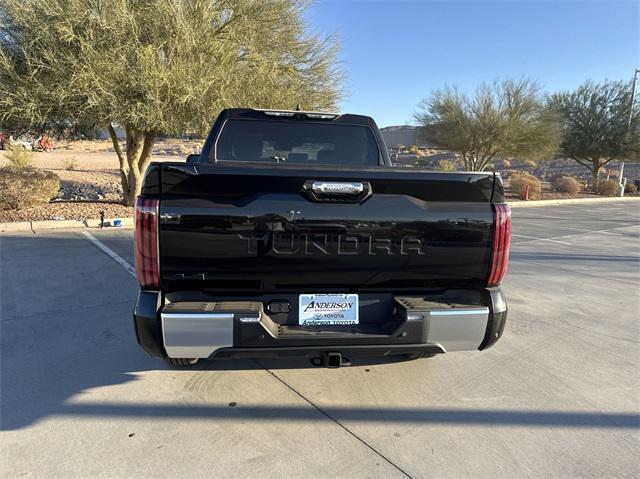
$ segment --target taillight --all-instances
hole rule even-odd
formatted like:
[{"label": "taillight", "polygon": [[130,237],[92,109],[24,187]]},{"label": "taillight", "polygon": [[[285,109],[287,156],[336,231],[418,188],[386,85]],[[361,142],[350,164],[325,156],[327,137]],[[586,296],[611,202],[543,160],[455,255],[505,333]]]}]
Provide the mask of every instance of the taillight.
[{"label": "taillight", "polygon": [[135,258],[137,277],[141,286],[145,288],[160,288],[158,253],[158,200],[141,197],[137,197],[135,211]]},{"label": "taillight", "polygon": [[492,248],[491,266],[487,282],[487,286],[491,287],[500,284],[506,273],[508,262],[510,239],[510,231],[511,215],[509,206],[505,204],[496,204],[494,207],[494,230]]}]

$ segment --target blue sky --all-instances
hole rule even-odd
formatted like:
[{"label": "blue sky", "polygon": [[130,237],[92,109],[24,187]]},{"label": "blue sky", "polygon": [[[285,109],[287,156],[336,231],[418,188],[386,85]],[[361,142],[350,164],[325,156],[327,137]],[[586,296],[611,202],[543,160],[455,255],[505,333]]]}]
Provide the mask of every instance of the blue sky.
[{"label": "blue sky", "polygon": [[347,76],[346,85],[348,96],[341,106],[341,111],[372,115],[380,126],[410,123],[418,102],[429,94],[431,90],[449,84],[471,93],[480,82],[507,77],[519,78],[523,76],[537,80],[547,91],[572,89],[588,78],[599,81],[605,79],[630,80],[636,67],[640,67],[640,1],[497,1],[401,1],[317,0],[308,11],[310,27],[321,34],[339,34],[342,46],[340,58]]}]

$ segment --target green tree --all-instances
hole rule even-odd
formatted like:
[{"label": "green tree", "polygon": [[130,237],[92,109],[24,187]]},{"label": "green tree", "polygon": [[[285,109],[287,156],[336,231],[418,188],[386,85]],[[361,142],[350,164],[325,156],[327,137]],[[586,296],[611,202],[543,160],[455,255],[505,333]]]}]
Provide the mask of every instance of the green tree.
[{"label": "green tree", "polygon": [[[562,153],[564,157],[569,158],[592,171],[594,189],[598,192],[599,180],[599,173],[602,167],[615,160],[638,161],[640,157],[640,107],[636,102],[632,111],[631,84],[615,81],[608,81],[599,84],[588,80],[572,92],[564,92],[553,95],[549,103],[559,112],[564,132],[562,144]],[[630,111],[632,121],[629,123]]]},{"label": "green tree", "polygon": [[[159,134],[178,134],[188,131],[204,133],[219,110],[230,105],[269,108],[291,108],[298,103],[306,109],[332,109],[341,97],[341,73],[336,66],[337,43],[333,37],[323,38],[308,32],[304,19],[306,1],[295,0],[3,0],[0,4],[0,121],[34,126],[50,124],[108,128],[118,157],[125,202],[131,205],[140,190],[142,176],[150,159],[154,142]],[[115,136],[114,125],[124,126],[126,140],[124,150]]]},{"label": "green tree", "polygon": [[525,79],[517,81],[507,80],[480,85],[472,98],[461,93],[456,89],[447,87],[433,92],[430,97],[420,102],[415,118],[421,126],[419,134],[429,145],[457,152],[461,155],[466,170],[482,171],[499,158],[506,159],[517,157],[537,160],[552,157],[557,151],[562,135],[554,113],[545,104],[544,97],[536,84]]}]

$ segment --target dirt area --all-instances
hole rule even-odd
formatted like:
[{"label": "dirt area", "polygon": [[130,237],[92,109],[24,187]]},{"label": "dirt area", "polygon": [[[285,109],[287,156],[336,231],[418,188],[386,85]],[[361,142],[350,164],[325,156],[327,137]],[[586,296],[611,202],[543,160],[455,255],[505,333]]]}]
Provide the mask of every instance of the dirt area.
[{"label": "dirt area", "polygon": [[[54,171],[57,175],[65,171],[75,161],[74,170],[90,174],[96,172],[107,171],[118,172],[118,159],[110,141],[77,141],[69,143],[57,145],[55,150],[47,152],[34,152],[34,166]],[[203,142],[197,141],[187,141],[176,143],[180,140],[159,141],[154,148],[152,160],[157,161],[183,161],[188,154],[198,152]],[[4,152],[0,152],[0,167],[8,163],[4,156]]]},{"label": "dirt area", "polygon": [[[80,141],[57,145],[55,150],[47,152],[33,152],[33,167],[52,171],[61,178],[60,196],[47,205],[20,210],[8,210],[0,211],[0,222],[70,219],[79,220],[99,218],[102,210],[106,218],[121,217],[129,217],[133,215],[133,209],[119,204],[122,200],[122,190],[120,182],[119,163],[111,141]],[[158,142],[153,149],[152,161],[184,161],[188,154],[200,151],[202,141],[163,140]],[[0,167],[9,164],[2,151],[0,151]]]}]

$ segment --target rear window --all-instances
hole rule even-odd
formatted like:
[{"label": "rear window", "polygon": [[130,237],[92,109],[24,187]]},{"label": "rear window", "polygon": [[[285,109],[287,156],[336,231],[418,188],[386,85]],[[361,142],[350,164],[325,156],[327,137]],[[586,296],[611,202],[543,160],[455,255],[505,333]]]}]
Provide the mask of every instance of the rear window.
[{"label": "rear window", "polygon": [[216,144],[215,154],[218,161],[238,161],[304,164],[367,165],[378,165],[380,153],[371,129],[365,126],[347,125],[338,123],[277,120],[254,120],[232,119],[225,123]]}]

